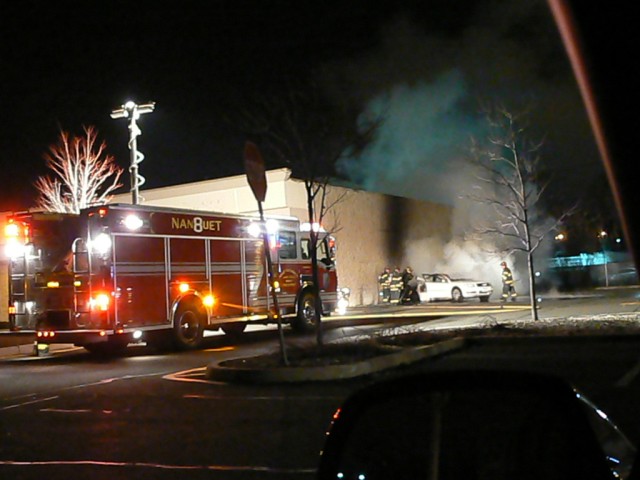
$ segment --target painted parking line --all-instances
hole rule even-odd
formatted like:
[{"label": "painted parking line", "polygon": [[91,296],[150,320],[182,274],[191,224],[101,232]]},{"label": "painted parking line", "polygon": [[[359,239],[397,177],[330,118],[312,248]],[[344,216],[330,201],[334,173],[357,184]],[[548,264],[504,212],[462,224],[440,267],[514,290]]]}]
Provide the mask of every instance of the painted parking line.
[{"label": "painted parking line", "polygon": [[519,304],[517,305],[506,305],[502,307],[480,308],[450,307],[446,310],[432,311],[413,311],[399,312],[401,311],[357,314],[348,314],[337,316],[324,317],[323,320],[328,322],[355,319],[368,319],[398,317],[402,318],[421,317],[438,317],[449,316],[478,315],[504,313],[521,311],[531,309],[530,305]]},{"label": "painted parking line", "polygon": [[0,460],[0,465],[9,466],[34,467],[43,466],[85,466],[108,467],[126,467],[128,471],[132,468],[148,470],[202,471],[241,472],[260,472],[283,475],[312,474],[316,472],[317,468],[281,468],[277,467],[254,465],[176,465],[156,463],[140,462],[128,462],[89,460],[62,460],[40,461],[24,461]]}]

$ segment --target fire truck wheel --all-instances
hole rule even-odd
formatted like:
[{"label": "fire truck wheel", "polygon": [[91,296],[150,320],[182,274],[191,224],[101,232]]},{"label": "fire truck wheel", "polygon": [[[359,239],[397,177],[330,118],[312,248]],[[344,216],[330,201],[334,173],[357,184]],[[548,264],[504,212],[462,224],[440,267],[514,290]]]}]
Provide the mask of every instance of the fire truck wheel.
[{"label": "fire truck wheel", "polygon": [[293,322],[292,326],[296,331],[306,332],[310,331],[314,328],[314,324],[316,313],[316,300],[315,295],[309,291],[304,293],[299,300],[296,318]]},{"label": "fire truck wheel", "polygon": [[179,307],[174,318],[174,336],[178,348],[183,349],[195,349],[201,346],[204,332],[201,316],[196,306],[191,304],[186,304]]}]

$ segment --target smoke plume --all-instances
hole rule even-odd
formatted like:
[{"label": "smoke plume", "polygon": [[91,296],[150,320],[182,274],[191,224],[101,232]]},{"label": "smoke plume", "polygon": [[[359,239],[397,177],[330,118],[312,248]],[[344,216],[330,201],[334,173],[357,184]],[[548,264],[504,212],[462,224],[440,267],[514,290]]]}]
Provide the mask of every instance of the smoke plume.
[{"label": "smoke plume", "polygon": [[[404,16],[391,22],[382,32],[378,49],[351,66],[344,76],[350,79],[355,92],[368,98],[366,117],[384,119],[374,142],[357,158],[345,158],[337,165],[341,172],[364,189],[445,204],[453,208],[452,242],[443,245],[430,237],[405,245],[403,264],[411,264],[418,273],[440,271],[461,277],[491,280],[495,289],[500,287],[500,260],[508,261],[522,289],[526,286],[526,262],[524,257],[500,258],[486,252],[493,249],[491,245],[465,240],[465,235],[471,228],[474,216],[483,214],[482,209],[464,197],[473,181],[468,168],[462,160],[468,152],[470,137],[482,137],[486,132],[486,120],[479,113],[481,100],[517,107],[533,103],[538,107],[532,122],[539,127],[540,138],[549,130],[548,139],[556,157],[579,157],[581,161],[597,158],[596,149],[587,142],[582,142],[577,151],[566,154],[576,144],[566,145],[559,132],[589,132],[582,107],[559,41],[554,44],[555,28],[547,12],[545,2],[524,2],[517,7],[507,2],[490,1],[484,4],[500,9],[500,15],[492,15],[489,10],[478,11],[475,19],[453,36],[430,33]],[[584,148],[594,150],[585,155],[577,154]]]}]

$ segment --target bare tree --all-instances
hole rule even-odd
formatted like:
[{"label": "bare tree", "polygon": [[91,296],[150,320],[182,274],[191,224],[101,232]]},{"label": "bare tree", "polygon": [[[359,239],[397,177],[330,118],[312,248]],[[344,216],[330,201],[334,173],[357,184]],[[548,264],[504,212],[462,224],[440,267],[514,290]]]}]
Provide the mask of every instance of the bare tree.
[{"label": "bare tree", "polygon": [[47,167],[54,173],[53,178],[47,176],[39,177],[35,183],[39,195],[36,201],[36,207],[48,211],[78,213],[81,209],[91,206],[105,204],[111,199],[113,191],[120,187],[119,179],[124,170],[115,163],[114,157],[105,153],[106,143],[97,144],[97,133],[94,127],[83,127],[84,135],[70,138],[69,132],[61,131],[59,142],[49,147],[49,152],[44,155]]},{"label": "bare tree", "polygon": [[541,179],[540,154],[544,141],[529,138],[528,111],[514,114],[503,106],[488,109],[486,115],[490,131],[485,143],[472,139],[470,160],[475,167],[478,181],[469,197],[488,209],[486,220],[474,225],[471,235],[476,238],[489,238],[494,246],[492,254],[509,255],[520,252],[526,255],[532,319],[538,320],[535,285],[534,254],[547,234],[554,231],[576,208],[570,208],[555,218],[545,216],[539,203],[550,181]]},{"label": "bare tree", "polygon": [[318,344],[323,344],[321,322],[322,305],[318,289],[319,282],[318,267],[318,247],[325,233],[313,226],[322,225],[327,212],[345,196],[329,196],[329,182],[333,178],[335,163],[343,156],[356,154],[370,141],[378,125],[377,121],[364,121],[360,116],[363,110],[354,103],[344,99],[340,102],[333,102],[316,83],[288,87],[281,95],[262,96],[253,100],[250,107],[235,108],[236,117],[230,120],[237,127],[241,128],[260,145],[270,163],[289,166],[295,177],[302,180],[306,191],[308,220],[310,225],[310,253],[312,264],[312,279],[315,290],[315,325]]}]

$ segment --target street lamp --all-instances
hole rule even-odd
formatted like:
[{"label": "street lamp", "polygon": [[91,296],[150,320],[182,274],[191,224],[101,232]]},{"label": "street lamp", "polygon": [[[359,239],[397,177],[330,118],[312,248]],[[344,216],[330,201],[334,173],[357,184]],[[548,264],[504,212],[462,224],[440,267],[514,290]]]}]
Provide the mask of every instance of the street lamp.
[{"label": "street lamp", "polygon": [[137,125],[136,121],[140,118],[140,115],[153,112],[155,107],[155,102],[138,105],[131,101],[128,102],[111,112],[111,118],[115,119],[124,118],[129,118],[129,130],[130,138],[128,144],[130,151],[130,175],[132,202],[134,205],[139,203],[139,187],[143,185],[145,180],[138,172],[138,164],[142,162],[144,158],[143,154],[137,150],[137,136],[141,135],[141,131]]}]

